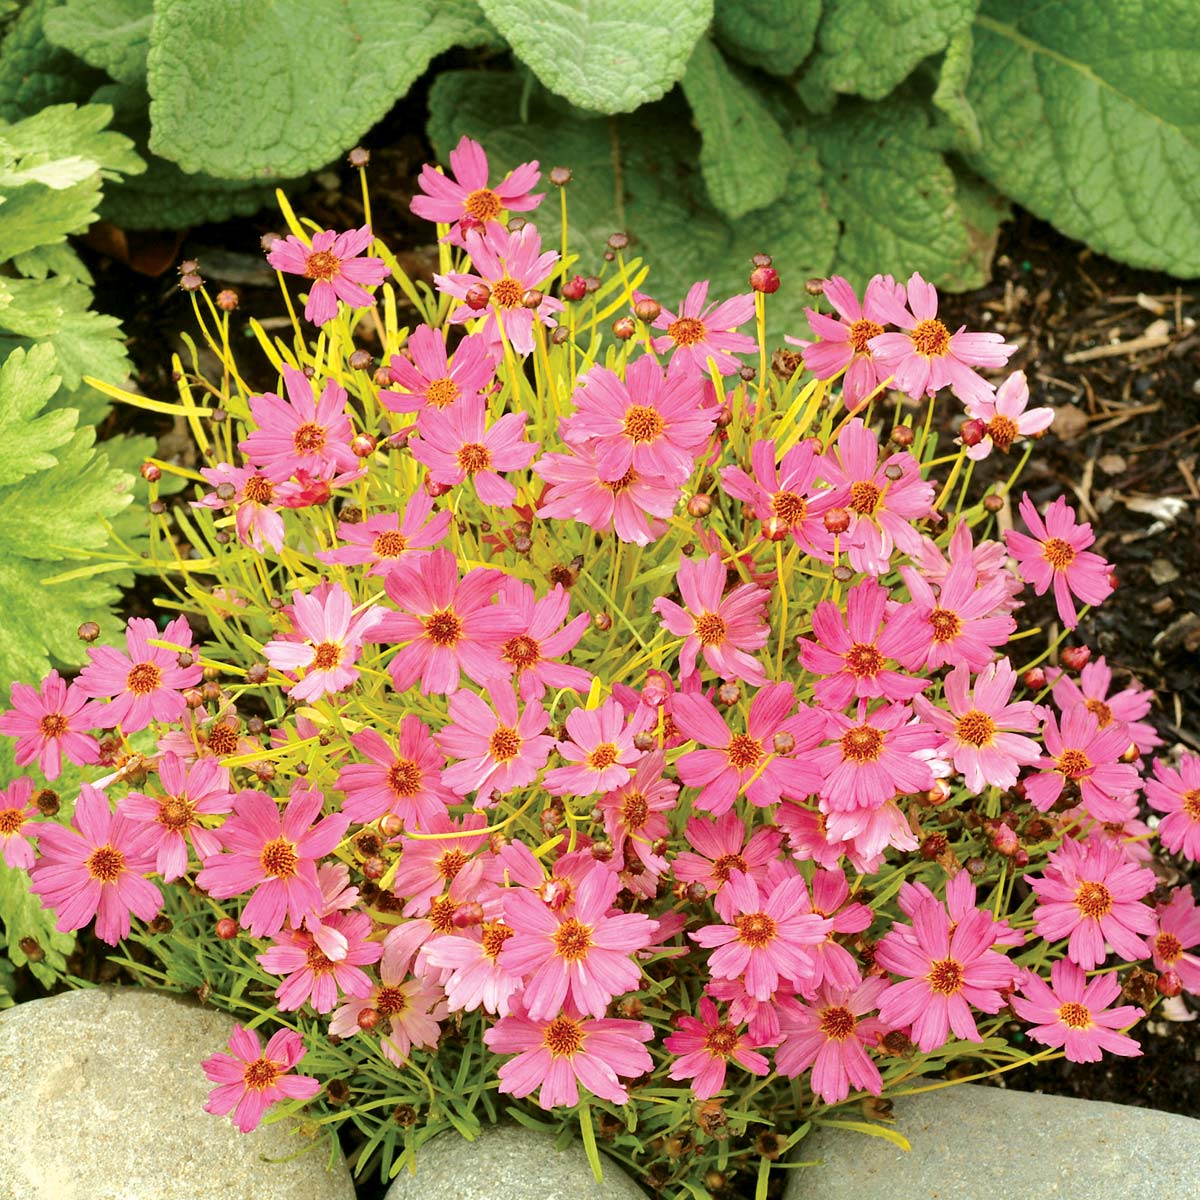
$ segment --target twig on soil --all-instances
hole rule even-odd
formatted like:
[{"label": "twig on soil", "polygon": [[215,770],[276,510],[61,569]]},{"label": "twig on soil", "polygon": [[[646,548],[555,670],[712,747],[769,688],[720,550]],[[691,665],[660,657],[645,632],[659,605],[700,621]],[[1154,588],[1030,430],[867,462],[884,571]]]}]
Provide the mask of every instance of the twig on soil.
[{"label": "twig on soil", "polygon": [[1068,364],[1081,363],[1109,357],[1130,355],[1153,349],[1158,349],[1168,346],[1171,340],[1168,334],[1136,337],[1127,341],[1093,347],[1080,351],[1064,354],[1063,361]]}]

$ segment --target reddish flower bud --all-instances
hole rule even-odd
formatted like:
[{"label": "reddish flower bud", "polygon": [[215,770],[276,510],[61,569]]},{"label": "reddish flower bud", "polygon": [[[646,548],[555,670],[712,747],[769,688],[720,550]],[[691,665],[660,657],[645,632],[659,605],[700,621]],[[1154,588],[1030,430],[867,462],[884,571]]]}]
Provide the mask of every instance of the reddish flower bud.
[{"label": "reddish flower bud", "polygon": [[755,267],[751,273],[749,279],[750,286],[754,291],[766,294],[774,294],[780,287],[780,278],[776,269],[769,266]]},{"label": "reddish flower bud", "polygon": [[1086,646],[1069,646],[1062,649],[1060,653],[1060,657],[1062,664],[1066,669],[1077,672],[1082,670],[1090,660],[1091,654],[1090,648]]},{"label": "reddish flower bud", "polygon": [[913,429],[908,426],[896,426],[891,430],[890,437],[890,441],[894,444],[902,448],[907,448],[911,446],[916,438]]},{"label": "reddish flower bud", "polygon": [[648,731],[642,731],[634,735],[633,741],[635,748],[644,753],[653,749],[655,745],[655,738],[653,734]]},{"label": "reddish flower bud", "polygon": [[222,940],[231,940],[238,935],[238,927],[237,923],[233,918],[227,917],[223,917],[218,920],[215,927],[215,931],[218,938]]},{"label": "reddish flower bud", "polygon": [[850,513],[845,508],[835,507],[827,510],[823,517],[823,523],[826,530],[832,534],[839,534],[848,530],[850,523]]},{"label": "reddish flower bud", "polygon": [[1030,857],[1027,851],[1023,848],[1019,848],[1012,856],[1011,860],[1017,870],[1023,869],[1029,865]]},{"label": "reddish flower bud", "polygon": [[621,340],[627,340],[633,337],[636,331],[636,325],[632,318],[627,316],[623,316],[616,319],[613,323],[612,329],[614,336]]},{"label": "reddish flower bud", "polygon": [[455,911],[452,917],[452,924],[459,928],[466,928],[481,925],[484,919],[484,912],[482,904],[477,901],[465,901]]},{"label": "reddish flower bud", "polygon": [[89,643],[94,642],[100,635],[100,627],[95,621],[88,621],[81,624],[77,630],[77,635],[82,642]]},{"label": "reddish flower bud", "polygon": [[223,289],[216,294],[215,301],[218,308],[225,312],[232,312],[238,307],[239,299],[238,293],[231,289]]},{"label": "reddish flower bud", "polygon": [[195,688],[188,688],[182,694],[184,700],[188,708],[195,709],[201,707],[204,702],[204,698],[201,692]]},{"label": "reddish flower bud", "polygon": [[643,297],[634,304],[634,312],[638,319],[646,323],[651,323],[658,318],[661,313],[661,305],[654,299],[647,297]]},{"label": "reddish flower bud", "polygon": [[487,284],[479,283],[471,286],[466,293],[465,302],[468,307],[475,311],[481,311],[488,306],[491,296],[491,291]]},{"label": "reddish flower bud", "polygon": [[772,516],[762,522],[761,535],[767,541],[781,541],[789,535],[789,527],[779,516]]},{"label": "reddish flower bud", "polygon": [[523,307],[528,309],[535,310],[541,306],[545,298],[543,292],[535,288],[530,288],[523,292],[521,302]]},{"label": "reddish flower bud", "polygon": [[353,370],[364,371],[370,369],[373,363],[373,357],[369,351],[360,348],[353,351],[350,355],[348,361],[349,365]]},{"label": "reddish flower bud", "polygon": [[1158,992],[1165,997],[1170,998],[1180,995],[1183,989],[1181,977],[1174,971],[1169,970],[1159,975],[1156,985]]},{"label": "reddish flower bud", "polygon": [[689,515],[695,518],[702,518],[708,516],[713,507],[711,498],[708,494],[699,493],[688,499],[687,508]]},{"label": "reddish flower bud", "polygon": [[367,433],[358,433],[351,442],[351,449],[353,454],[360,459],[368,458],[375,452],[377,445],[376,439]]},{"label": "reddish flower bud", "polygon": [[822,278],[810,278],[806,283],[805,287],[808,294],[815,296],[823,295],[824,291],[826,280]]},{"label": "reddish flower bud", "polygon": [[204,282],[200,275],[196,273],[187,273],[180,278],[179,285],[181,289],[187,292],[197,292],[202,288]]},{"label": "reddish flower bud", "polygon": [[1022,675],[1022,681],[1025,687],[1030,690],[1040,690],[1046,685],[1046,675],[1044,669],[1040,667],[1036,667],[1028,670]]},{"label": "reddish flower bud", "polygon": [[248,668],[246,676],[247,682],[257,685],[263,683],[267,680],[269,673],[269,669],[267,665],[263,663],[255,663]]},{"label": "reddish flower bud", "polygon": [[833,568],[831,573],[836,580],[841,583],[847,583],[852,579],[854,572],[850,567],[840,564]]},{"label": "reddish flower bud", "polygon": [[380,830],[384,837],[389,838],[393,838],[399,835],[403,830],[403,820],[395,814],[388,812],[380,820]]},{"label": "reddish flower bud", "polygon": [[992,492],[985,495],[982,502],[985,510],[990,513],[998,513],[1004,506],[1004,498],[1002,494]]},{"label": "reddish flower bud", "polygon": [[357,1018],[357,1023],[360,1029],[367,1031],[373,1030],[379,1023],[380,1015],[377,1009],[370,1007],[362,1009]]},{"label": "reddish flower bud", "polygon": [[382,877],[386,870],[386,864],[382,858],[378,856],[373,856],[365,861],[362,865],[362,871],[365,878],[372,880],[376,880]]},{"label": "reddish flower bud", "polygon": [[626,249],[629,245],[630,239],[627,233],[617,231],[610,235],[606,243],[611,250],[618,251]]},{"label": "reddish flower bud", "polygon": [[435,482],[431,478],[427,477],[424,483],[424,487],[427,494],[432,498],[436,499],[448,493],[451,489],[451,485]]},{"label": "reddish flower bud", "polygon": [[578,301],[583,299],[587,292],[586,280],[581,275],[576,275],[564,282],[561,289],[563,299],[570,301]]},{"label": "reddish flower bud", "polygon": [[613,623],[613,618],[607,611],[602,611],[594,615],[593,622],[597,630],[601,632],[606,632],[612,629]]},{"label": "reddish flower bud", "polygon": [[1016,832],[1006,824],[1000,823],[991,834],[993,848],[999,853],[1007,857],[1013,856],[1021,848]]},{"label": "reddish flower bud", "polygon": [[977,446],[985,437],[987,428],[985,423],[981,420],[976,418],[972,418],[962,422],[959,427],[959,434],[963,445],[969,447]]},{"label": "reddish flower bud", "polygon": [[784,732],[779,732],[774,735],[772,741],[772,746],[775,753],[782,755],[790,754],[795,749],[796,739],[792,734]]}]

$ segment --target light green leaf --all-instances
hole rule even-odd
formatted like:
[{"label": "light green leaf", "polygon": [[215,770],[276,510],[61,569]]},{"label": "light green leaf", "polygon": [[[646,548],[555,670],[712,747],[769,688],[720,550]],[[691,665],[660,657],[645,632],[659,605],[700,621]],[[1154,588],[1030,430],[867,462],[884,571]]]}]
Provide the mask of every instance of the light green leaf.
[{"label": "light green leaf", "polygon": [[906,1152],[910,1152],[912,1147],[908,1139],[897,1131],[882,1125],[853,1120],[831,1119],[818,1119],[814,1122],[819,1126],[844,1129],[887,1140]]},{"label": "light green leaf", "polygon": [[812,49],[821,10],[821,0],[715,0],[714,29],[718,41],[727,52],[747,64],[778,75],[789,75],[799,68]]},{"label": "light green leaf", "polygon": [[733,72],[709,38],[699,40],[681,84],[702,137],[700,162],[709,195],[714,205],[729,217],[737,218],[778,200],[787,187],[791,152],[786,136],[754,88]]},{"label": "light green leaf", "polygon": [[0,370],[0,446],[4,447],[0,460],[0,486],[10,485],[33,473],[55,466],[59,460],[51,451],[71,440],[75,430],[77,413],[70,409],[41,412],[58,388],[61,379],[55,373],[55,355],[50,345],[39,345],[28,351],[18,349],[8,356]]},{"label": "light green leaf", "polygon": [[482,8],[519,57],[547,88],[583,108],[608,113],[629,112],[643,104],[661,98],[683,76],[693,47],[713,19],[713,0],[664,0],[652,6],[641,0],[479,0]]},{"label": "light green leaf", "polygon": [[0,46],[0,117],[12,120],[38,112],[48,106],[65,102],[84,102],[105,80],[103,73],[84,66],[75,56],[51,44],[45,37],[43,23],[46,14],[60,4],[62,0],[33,0],[20,13],[6,33]]},{"label": "light green leaf", "polygon": [[89,285],[93,282],[91,274],[78,255],[70,246],[63,242],[48,246],[42,246],[13,256],[13,265],[20,274],[36,279],[44,279],[53,274]]},{"label": "light green leaf", "polygon": [[971,27],[965,27],[953,36],[947,48],[932,99],[934,106],[942,112],[957,136],[957,143],[963,150],[978,151],[982,148],[982,138],[976,113],[965,93],[970,76],[973,54],[973,39]]},{"label": "light green leaf", "polygon": [[119,82],[131,83],[145,80],[148,45],[153,13],[151,0],[68,0],[65,4],[48,12],[43,25],[46,38],[52,43],[73,53],[93,67],[103,70]]},{"label": "light green leaf", "polygon": [[1200,274],[1200,58],[1196,48],[1197,10],[1193,0],[1158,0],[1150,5],[1131,0],[1091,0],[1087,3],[1044,4],[1037,0],[988,0],[975,24],[975,54],[966,96],[978,115],[984,144],[972,163],[992,184],[1063,232],[1130,264],[1167,270],[1184,278]]},{"label": "light green leaf", "polygon": [[91,170],[100,170],[106,178],[114,179],[123,174],[136,174],[146,169],[128,137],[106,128],[113,117],[112,107],[105,104],[56,104],[9,125],[0,125],[0,149],[32,163],[49,163],[58,158],[88,160],[93,164]]},{"label": "light green leaf", "polygon": [[343,0],[335,5],[304,0],[157,0],[148,61],[152,125],[151,150],[177,163],[184,170],[235,179],[264,181],[295,176],[325,165],[365,134],[411,86],[434,56],[455,45],[479,45],[493,38],[474,0],[407,0],[401,4],[382,4],[375,0]]}]

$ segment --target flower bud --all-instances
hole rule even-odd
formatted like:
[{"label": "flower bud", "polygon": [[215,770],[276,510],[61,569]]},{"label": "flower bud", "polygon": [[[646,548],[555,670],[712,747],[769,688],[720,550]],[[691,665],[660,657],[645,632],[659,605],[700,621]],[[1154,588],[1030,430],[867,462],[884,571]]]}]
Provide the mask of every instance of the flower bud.
[{"label": "flower bud", "polygon": [[100,635],[100,627],[95,621],[87,621],[79,625],[77,631],[77,635],[82,642],[89,643],[94,642]]},{"label": "flower bud", "polygon": [[484,919],[484,912],[482,904],[477,901],[464,901],[455,911],[451,919],[454,926],[460,928],[467,928],[481,925]]},{"label": "flower bud", "polygon": [[773,264],[773,260],[772,256],[764,253],[757,253],[752,256],[751,263],[754,268],[770,268]]},{"label": "flower bud", "polygon": [[232,312],[238,307],[239,301],[239,297],[237,292],[231,289],[222,289],[217,294],[215,298],[215,302],[218,308],[225,312]]},{"label": "flower bud", "polygon": [[973,447],[981,443],[986,434],[986,426],[984,422],[976,418],[972,418],[962,422],[959,427],[959,433],[963,446]]},{"label": "flower bud", "polygon": [[615,337],[621,340],[628,340],[633,337],[636,331],[635,323],[631,317],[627,316],[623,316],[618,318],[613,322],[612,331]]},{"label": "flower bud", "polygon": [[529,288],[522,294],[521,303],[524,308],[532,310],[538,310],[544,301],[545,297],[543,292],[536,288]]},{"label": "flower bud", "polygon": [[45,958],[45,951],[36,939],[29,935],[20,939],[18,944],[21,951],[30,962],[39,963]]},{"label": "flower bud", "polygon": [[166,510],[166,505],[164,501],[160,500],[156,500],[149,503],[147,507],[149,512],[155,515],[162,515]]},{"label": "flower bud", "polygon": [[1022,677],[1022,681],[1025,687],[1032,691],[1037,691],[1042,689],[1046,684],[1046,675],[1044,669],[1040,667],[1035,667],[1026,671]]},{"label": "flower bud", "polygon": [[1165,997],[1170,998],[1180,995],[1183,989],[1181,977],[1172,969],[1159,975],[1156,985],[1158,992]]},{"label": "flower bud", "polygon": [[1029,865],[1030,857],[1027,851],[1023,848],[1018,848],[1011,858],[1015,868],[1019,870],[1026,868]]},{"label": "flower bud", "polygon": [[465,302],[468,307],[475,311],[481,311],[488,306],[491,296],[491,288],[486,284],[481,282],[473,285],[466,291]]},{"label": "flower bud", "polygon": [[611,842],[605,839],[601,839],[593,842],[590,848],[590,853],[594,860],[598,862],[609,862],[613,859],[614,849]]},{"label": "flower bud", "polygon": [[782,541],[789,535],[789,527],[781,518],[773,515],[761,523],[761,536],[768,541]]},{"label": "flower bud", "polygon": [[399,835],[403,829],[403,820],[394,813],[388,812],[380,820],[379,825],[381,834],[386,838],[393,838]]},{"label": "flower bud", "polygon": [[353,147],[348,153],[347,160],[350,166],[357,169],[365,168],[370,162],[370,151],[361,145]]},{"label": "flower bud", "polygon": [[689,515],[695,518],[702,518],[708,516],[712,509],[712,500],[710,496],[699,492],[688,500],[687,509]]},{"label": "flower bud", "polygon": [[571,168],[563,166],[555,166],[549,171],[548,176],[550,183],[556,187],[562,188],[571,182],[573,175]]},{"label": "flower bud", "polygon": [[850,514],[845,508],[835,507],[827,510],[823,517],[823,523],[827,532],[836,535],[847,531],[850,524]]},{"label": "flower bud", "polygon": [[833,568],[832,573],[834,579],[841,583],[848,583],[853,577],[854,573],[850,567],[839,564]]},{"label": "flower bud", "polygon": [[689,902],[696,904],[702,903],[706,900],[708,893],[707,889],[701,882],[691,882],[686,889],[686,897]]},{"label": "flower bud", "polygon": [[1086,646],[1071,646],[1063,648],[1060,652],[1060,657],[1062,664],[1066,669],[1077,672],[1082,670],[1090,660],[1091,654],[1090,648]]},{"label": "flower bud", "polygon": [[718,702],[726,706],[731,707],[739,702],[741,698],[741,687],[735,682],[724,683],[717,689],[717,696]]},{"label": "flower bud", "polygon": [[427,494],[432,498],[436,499],[448,493],[451,489],[451,485],[436,482],[427,476],[424,483],[424,488]]},{"label": "flower bud", "polygon": [[193,293],[199,291],[203,286],[204,282],[200,275],[194,272],[190,272],[181,276],[179,283],[179,287],[184,291]]},{"label": "flower bud", "polygon": [[551,343],[556,346],[565,344],[570,338],[570,332],[568,328],[562,324],[554,328],[550,336]]},{"label": "flower bud", "polygon": [[629,247],[630,239],[627,233],[618,231],[611,234],[607,240],[607,244],[610,249],[614,251],[620,251]]},{"label": "flower bud", "polygon": [[902,448],[907,448],[911,446],[916,438],[913,429],[909,426],[894,426],[889,436],[891,442],[895,445]]},{"label": "flower bud", "polygon": [[359,371],[365,371],[370,369],[373,363],[373,357],[369,351],[360,348],[353,351],[349,357],[348,362],[351,369]]},{"label": "flower bud", "polygon": [[904,472],[903,467],[896,463],[892,463],[887,466],[884,471],[885,477],[893,482],[899,481],[903,476]]},{"label": "flower bud", "polygon": [[654,748],[655,744],[655,737],[649,730],[643,730],[634,735],[633,742],[636,749],[643,753],[648,752]]},{"label": "flower bud", "polygon": [[772,294],[779,290],[780,278],[776,269],[770,266],[763,266],[754,268],[749,277],[749,284],[754,291],[766,294]]},{"label": "flower bud", "polygon": [[1006,824],[1000,823],[991,834],[992,846],[999,853],[1007,857],[1012,857],[1021,849],[1016,832]]},{"label": "flower bud", "polygon": [[184,700],[187,707],[191,709],[196,709],[200,707],[204,704],[204,698],[201,692],[195,688],[188,688],[182,694]]},{"label": "flower bud", "polygon": [[380,1017],[378,1010],[372,1007],[366,1007],[359,1012],[357,1019],[357,1026],[364,1031],[369,1031],[374,1029],[378,1025]]},{"label": "flower bud", "polygon": [[757,370],[754,366],[747,364],[743,364],[738,371],[739,379],[743,382],[748,383],[753,382],[757,375]]},{"label": "flower bud", "polygon": [[634,308],[634,312],[638,319],[648,324],[656,320],[661,313],[661,306],[655,299],[644,297],[636,301]]},{"label": "flower bud", "polygon": [[822,278],[810,278],[806,283],[805,288],[809,295],[818,296],[823,294],[825,286],[826,280]]},{"label": "flower bud", "polygon": [[773,737],[772,744],[774,753],[781,755],[786,755],[791,753],[795,749],[796,741],[795,737],[791,734],[786,732],[778,732]]},{"label": "flower bud", "polygon": [[508,219],[507,227],[510,233],[516,233],[524,229],[529,222],[523,215],[515,214]]},{"label": "flower bud", "polygon": [[364,433],[358,433],[351,442],[352,453],[359,459],[367,459],[375,452],[377,445],[376,439],[371,435]]},{"label": "flower bud", "polygon": [[386,870],[386,864],[382,858],[378,856],[373,856],[365,861],[362,865],[362,870],[364,877],[370,880],[376,880],[382,877]]},{"label": "flower bud", "polygon": [[260,237],[260,246],[264,252],[269,252],[274,247],[275,243],[282,240],[279,234],[273,231],[269,231]]},{"label": "flower bud", "polygon": [[1002,510],[1004,506],[1004,496],[998,493],[992,492],[984,496],[982,503],[985,511],[994,514]]},{"label": "flower bud", "polygon": [[613,618],[607,611],[601,611],[594,615],[593,622],[597,630],[601,632],[606,632],[612,629],[613,623]]},{"label": "flower bud", "polygon": [[974,877],[978,877],[985,873],[986,869],[986,863],[981,857],[972,857],[967,860],[965,866],[969,874]]},{"label": "flower bud", "polygon": [[581,275],[576,275],[564,282],[561,289],[561,293],[564,300],[573,301],[578,301],[583,299],[587,292],[586,280]]},{"label": "flower bud", "polygon": [[222,940],[231,940],[238,935],[238,927],[237,923],[233,918],[227,917],[223,917],[216,922],[215,931],[218,938]]}]

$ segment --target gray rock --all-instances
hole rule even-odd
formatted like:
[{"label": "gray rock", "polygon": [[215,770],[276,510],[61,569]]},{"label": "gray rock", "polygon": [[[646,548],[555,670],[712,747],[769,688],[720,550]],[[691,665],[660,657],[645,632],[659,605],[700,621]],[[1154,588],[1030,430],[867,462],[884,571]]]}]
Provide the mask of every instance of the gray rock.
[{"label": "gray rock", "polygon": [[896,1101],[896,1129],[911,1142],[908,1154],[884,1139],[833,1129],[818,1131],[799,1144],[798,1155],[804,1160],[824,1159],[822,1165],[792,1170],[784,1200],[979,1200],[988,1196],[1001,1200],[1152,1200],[1200,1198],[1200,1121],[1149,1109],[974,1085],[960,1085]]},{"label": "gray rock", "polygon": [[416,1175],[402,1171],[385,1196],[385,1200],[645,1200],[645,1194],[616,1162],[602,1156],[604,1183],[596,1183],[582,1145],[575,1141],[563,1151],[556,1151],[554,1137],[516,1125],[487,1128],[476,1141],[468,1143],[456,1134],[443,1134],[418,1150]]},{"label": "gray rock", "polygon": [[242,1136],[225,1117],[210,1116],[202,1108],[210,1087],[199,1061],[225,1046],[233,1023],[229,1017],[164,994],[131,987],[76,991],[19,1005],[0,1014],[0,1171],[0,1196],[5,1200],[354,1200],[354,1189],[344,1161],[327,1172],[329,1141],[293,1136],[296,1122],[279,1122]]}]

